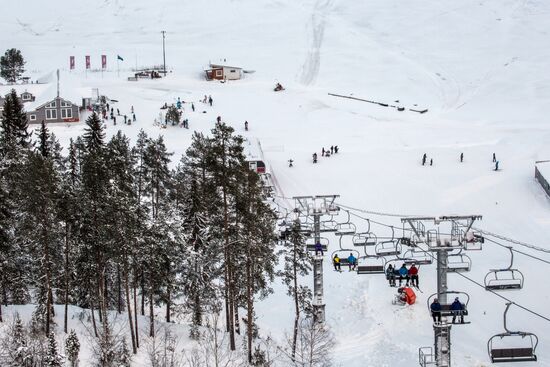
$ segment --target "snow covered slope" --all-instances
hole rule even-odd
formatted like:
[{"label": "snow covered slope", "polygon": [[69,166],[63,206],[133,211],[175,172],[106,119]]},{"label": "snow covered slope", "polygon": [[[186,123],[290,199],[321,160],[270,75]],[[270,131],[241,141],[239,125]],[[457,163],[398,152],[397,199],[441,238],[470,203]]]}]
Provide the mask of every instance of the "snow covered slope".
[{"label": "snow covered slope", "polygon": [[[478,227],[550,249],[548,241],[550,201],[534,179],[534,161],[550,158],[550,127],[545,110],[550,99],[550,77],[548,73],[550,3],[537,0],[464,1],[332,0],[290,1],[214,0],[207,2],[103,0],[94,7],[66,0],[55,0],[55,6],[36,0],[28,0],[22,12],[18,3],[2,4],[3,12],[16,15],[0,22],[0,45],[21,49],[28,62],[27,68],[35,79],[57,68],[67,69],[70,54],[77,57],[77,71],[63,71],[61,88],[84,90],[100,87],[100,92],[120,101],[118,106],[124,114],[134,105],[138,122],[130,126],[107,126],[110,135],[120,128],[133,139],[141,127],[152,135],[163,134],[176,157],[188,147],[192,132],[178,128],[160,129],[152,124],[164,102],[195,101],[198,109],[194,114],[185,106],[191,129],[208,132],[218,114],[245,136],[258,139],[285,195],[341,194],[340,202],[356,208],[394,213],[430,215],[461,214],[483,214]],[[325,286],[327,318],[337,337],[337,361],[344,366],[375,366],[416,365],[418,347],[433,344],[432,327],[425,303],[427,296],[435,291],[435,267],[421,267],[421,293],[415,306],[404,309],[390,305],[393,292],[382,277],[327,271]],[[451,273],[448,287],[470,293],[470,325],[452,327],[453,366],[489,366],[485,343],[490,336],[502,331],[501,319],[505,301]],[[549,317],[550,288],[545,280],[549,264],[517,254],[515,265],[525,273],[525,289],[504,295]],[[291,302],[278,282],[275,294],[260,306],[261,331],[279,337],[292,326]],[[510,309],[510,327],[536,332],[541,337],[538,366],[550,366],[549,323],[517,308]],[[221,57],[237,61],[246,69],[257,71],[242,80],[225,84],[204,82],[202,66]],[[471,254],[473,266],[469,276],[480,282],[489,269],[507,265],[507,250],[486,242],[483,252]],[[172,73],[164,80],[125,82],[131,68],[162,63],[161,30],[167,30],[167,63]],[[327,95],[337,93],[382,102],[429,109],[425,115]],[[64,143],[82,131],[82,124],[51,126]],[[336,143],[341,153],[311,165],[311,154]],[[100,54],[108,55],[108,72],[84,72],[84,55],[91,55],[93,68],[99,68]],[[399,218],[366,216],[399,227]],[[213,108],[196,102],[206,94],[214,96]],[[433,166],[421,167],[420,162],[423,152],[433,159]],[[493,172],[492,153],[496,152],[502,171]],[[550,261],[550,254],[517,248]],[[277,80],[287,88],[283,93],[271,91]],[[116,71],[116,55],[122,55],[120,78]],[[379,236],[388,235],[387,229],[372,227]],[[366,230],[367,223],[353,219],[360,230]],[[337,239],[332,237],[329,252],[338,248]],[[249,133],[243,129],[245,119],[251,124]],[[288,158],[295,161],[293,169],[286,166]],[[464,152],[464,163],[459,163],[459,153]]]}]

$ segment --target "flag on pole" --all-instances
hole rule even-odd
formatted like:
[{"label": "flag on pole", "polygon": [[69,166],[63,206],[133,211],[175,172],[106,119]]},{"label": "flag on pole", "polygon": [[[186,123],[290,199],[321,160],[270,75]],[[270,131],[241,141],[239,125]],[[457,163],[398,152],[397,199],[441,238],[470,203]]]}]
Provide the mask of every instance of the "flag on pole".
[{"label": "flag on pole", "polygon": [[101,57],[102,63],[102,69],[106,69],[107,65],[107,57],[106,55],[102,55]]},{"label": "flag on pole", "polygon": [[86,69],[90,69],[91,64],[90,60],[90,56],[88,55],[85,56],[85,61]]},{"label": "flag on pole", "polygon": [[117,60],[124,61],[124,59],[119,55],[117,55]]}]

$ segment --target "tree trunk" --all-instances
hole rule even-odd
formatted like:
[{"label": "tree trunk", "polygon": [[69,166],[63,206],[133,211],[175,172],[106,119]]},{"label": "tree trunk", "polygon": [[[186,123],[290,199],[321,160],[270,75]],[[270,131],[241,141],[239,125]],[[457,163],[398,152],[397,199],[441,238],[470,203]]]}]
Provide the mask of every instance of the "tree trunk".
[{"label": "tree trunk", "polygon": [[118,314],[121,314],[123,307],[123,302],[122,298],[123,298],[122,292],[121,281],[121,274],[120,265],[117,264],[117,286],[118,290],[117,299],[117,310]]},{"label": "tree trunk", "polygon": [[96,323],[95,318],[94,304],[92,299],[90,299],[90,303],[91,313],[92,323],[95,337],[97,338],[98,336],[97,327]]},{"label": "tree trunk", "polygon": [[65,253],[64,276],[64,287],[65,285],[64,294],[64,332],[68,334],[68,318],[69,284],[69,256],[70,248],[69,250],[70,242],[70,224],[65,223]]},{"label": "tree trunk", "polygon": [[170,316],[171,310],[171,289],[169,285],[167,286],[167,290],[166,309],[166,322],[169,323],[171,322]]},{"label": "tree trunk", "polygon": [[123,273],[124,280],[124,284],[126,300],[128,317],[130,330],[131,334],[132,348],[133,354],[136,354],[137,352],[135,337],[133,322],[131,304],[129,287],[128,272],[128,265],[127,256],[125,252],[124,257],[124,275]]},{"label": "tree trunk", "polygon": [[254,316],[253,311],[253,295],[252,274],[251,263],[250,244],[248,244],[249,251],[248,251],[246,263],[247,297],[247,340],[248,360],[250,364],[252,361],[252,348],[253,326],[253,320]]},{"label": "tree trunk", "polygon": [[135,332],[136,344],[136,348],[139,348],[139,336],[138,311],[137,290],[137,271],[134,267],[134,277],[133,288],[134,308]]},{"label": "tree trunk", "polygon": [[49,257],[49,245],[48,234],[45,228],[43,233],[44,247],[44,255],[46,283],[46,320],[45,331],[48,336],[50,332],[50,321],[52,316],[51,314],[52,300],[50,279],[51,277],[51,273]]},{"label": "tree trunk", "polygon": [[155,335],[154,318],[154,314],[153,295],[153,287],[151,286],[149,294],[149,300],[150,324],[150,332],[149,336],[152,337],[156,336]]},{"label": "tree trunk", "polygon": [[293,338],[292,351],[291,358],[294,363],[295,360],[296,348],[297,342],[299,322],[300,312],[298,294],[298,285],[297,262],[297,253],[296,244],[294,244],[293,253],[293,270],[294,292],[293,292],[295,307],[295,318],[293,334]]},{"label": "tree trunk", "polygon": [[143,271],[141,273],[141,315],[144,316],[145,316],[145,299],[146,295],[145,288],[145,283]]}]

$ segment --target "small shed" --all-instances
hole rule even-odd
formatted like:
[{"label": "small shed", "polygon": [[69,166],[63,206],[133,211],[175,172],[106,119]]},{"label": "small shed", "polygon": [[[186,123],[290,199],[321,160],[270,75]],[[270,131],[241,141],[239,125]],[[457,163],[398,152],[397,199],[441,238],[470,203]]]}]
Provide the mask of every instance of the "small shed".
[{"label": "small shed", "polygon": [[550,187],[549,183],[550,177],[550,160],[543,161],[535,161],[535,177],[538,181],[549,197],[550,195]]},{"label": "small shed", "polygon": [[30,102],[34,102],[35,100],[35,96],[31,93],[25,90],[22,94],[21,92],[20,98],[23,103]]},{"label": "small shed", "polygon": [[242,78],[243,74],[243,67],[231,66],[225,62],[213,63],[211,62],[207,68],[205,68],[206,80],[238,80]]}]

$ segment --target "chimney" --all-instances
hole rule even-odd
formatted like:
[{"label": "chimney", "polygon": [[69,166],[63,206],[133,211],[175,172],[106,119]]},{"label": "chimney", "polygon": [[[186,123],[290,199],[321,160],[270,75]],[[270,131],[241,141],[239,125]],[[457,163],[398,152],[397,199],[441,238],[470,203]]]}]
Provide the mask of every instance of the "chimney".
[{"label": "chimney", "polygon": [[61,97],[60,96],[60,73],[58,68],[57,70],[57,98]]}]

